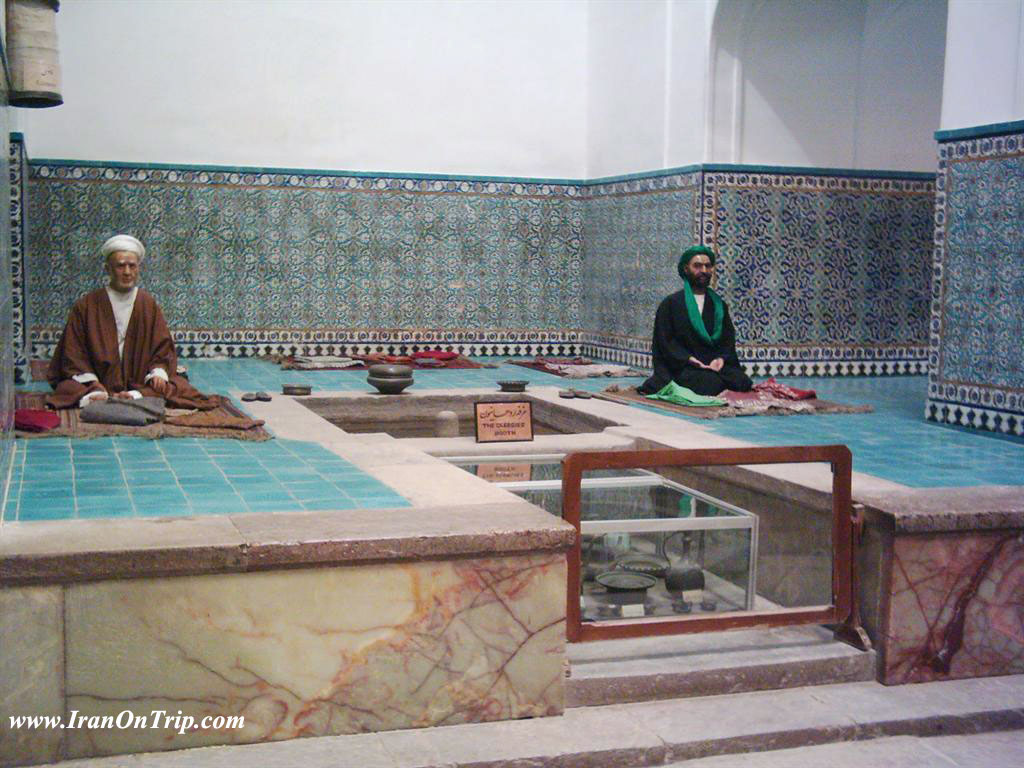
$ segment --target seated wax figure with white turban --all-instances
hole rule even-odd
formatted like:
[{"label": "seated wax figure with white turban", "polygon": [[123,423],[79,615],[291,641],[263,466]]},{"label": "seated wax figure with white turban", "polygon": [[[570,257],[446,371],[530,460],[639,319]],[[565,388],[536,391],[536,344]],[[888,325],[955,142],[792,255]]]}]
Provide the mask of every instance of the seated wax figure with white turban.
[{"label": "seated wax figure with white turban", "polygon": [[727,389],[742,392],[750,391],[753,384],[738,361],[735,345],[735,330],[725,302],[709,285],[715,269],[716,256],[711,248],[701,245],[689,248],[683,253],[678,265],[678,272],[683,281],[683,289],[665,298],[657,309],[652,340],[653,374],[638,389],[643,395],[656,393],[672,381],[700,395],[716,395]]},{"label": "seated wax figure with white turban", "polygon": [[176,351],[162,312],[152,295],[138,287],[141,264],[146,250],[140,241],[129,235],[117,235],[106,241],[99,250],[109,281],[108,285],[84,296],[74,304],[47,372],[47,378],[54,392],[46,398],[52,408],[80,407],[92,400],[149,396],[162,397],[171,407],[209,409],[216,407],[220,399],[202,394],[177,373]]}]

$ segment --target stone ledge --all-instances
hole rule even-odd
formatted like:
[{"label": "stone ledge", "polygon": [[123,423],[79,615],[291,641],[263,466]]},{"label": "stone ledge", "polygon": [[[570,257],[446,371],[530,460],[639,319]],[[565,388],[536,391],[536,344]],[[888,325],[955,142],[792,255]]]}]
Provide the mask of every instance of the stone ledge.
[{"label": "stone ledge", "polygon": [[897,533],[932,533],[977,530],[986,530],[1024,527],[1024,486],[977,486],[970,487],[913,489],[855,494],[855,500],[869,507],[869,514]]},{"label": "stone ledge", "polygon": [[268,569],[431,559],[565,551],[575,542],[575,529],[527,502],[430,508],[376,509],[227,516],[215,518],[171,518],[123,521],[111,520],[42,522],[6,525],[0,540],[0,586],[67,583],[116,579],[256,571]]}]

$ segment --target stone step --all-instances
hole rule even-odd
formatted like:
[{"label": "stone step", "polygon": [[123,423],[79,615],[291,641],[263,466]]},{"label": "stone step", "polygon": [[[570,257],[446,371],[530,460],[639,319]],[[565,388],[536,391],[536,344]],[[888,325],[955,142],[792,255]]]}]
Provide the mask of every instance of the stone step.
[{"label": "stone step", "polygon": [[857,742],[897,736],[923,737],[985,733],[1024,729],[1024,675],[887,687],[873,681],[571,709],[559,717],[306,739],[241,746],[218,747],[84,760],[58,764],[63,768],[293,768],[497,768],[625,768],[666,765],[718,755],[735,755],[829,744],[860,746]]},{"label": "stone step", "polygon": [[1014,730],[1001,732],[935,737],[915,737],[903,736],[763,752],[716,756],[677,763],[665,768],[822,768],[863,768],[875,766],[894,768],[1007,768],[1024,765],[1024,731]]},{"label": "stone step", "polygon": [[567,646],[571,675],[567,682],[567,707],[596,706],[612,704],[871,680],[875,679],[875,651],[863,652],[834,639],[830,631],[817,625],[784,628],[696,634],[584,643]]}]

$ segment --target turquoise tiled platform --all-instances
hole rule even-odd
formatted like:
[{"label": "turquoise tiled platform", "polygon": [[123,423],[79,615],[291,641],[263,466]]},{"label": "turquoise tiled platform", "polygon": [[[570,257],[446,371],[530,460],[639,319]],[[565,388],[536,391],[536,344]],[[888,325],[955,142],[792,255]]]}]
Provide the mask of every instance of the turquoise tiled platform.
[{"label": "turquoise tiled platform", "polygon": [[[259,444],[228,440],[165,439],[158,441],[119,438],[74,442],[62,439],[19,441],[5,519],[9,521],[91,517],[206,514],[406,506],[406,500],[317,444],[279,440]],[[1024,485],[1024,439],[964,430],[923,420],[927,380],[922,377],[785,378],[795,386],[816,389],[821,397],[849,404],[871,404],[876,410],[870,414],[752,417],[698,422],[715,433],[762,445],[843,443],[851,447],[855,470],[914,487],[965,486],[1004,484]],[[265,390],[275,394],[284,383],[310,384],[314,391],[371,391],[364,371],[283,372],[278,366],[263,360],[192,360],[188,361],[193,382],[202,390],[220,392]],[[496,368],[415,371],[416,389],[492,387],[501,379],[525,379],[531,384],[599,390],[611,383],[609,379],[572,381],[518,366],[503,364]],[[637,384],[636,378],[616,381]]]},{"label": "turquoise tiled platform", "polygon": [[73,441],[63,438],[18,441],[4,520],[8,522],[65,519],[151,517],[396,507],[410,506],[406,500],[378,481],[317,444],[288,440],[249,442],[226,439],[174,439],[151,440],[121,437]]},{"label": "turquoise tiled platform", "polygon": [[[787,377],[783,380],[798,387],[816,389],[821,397],[849,404],[872,404],[874,413],[801,416],[748,417],[711,421],[690,419],[717,433],[761,445],[842,443],[851,447],[856,470],[913,487],[966,486],[998,484],[1024,484],[1024,439],[952,428],[924,420],[927,378],[923,376],[895,377]],[[374,391],[366,382],[366,371],[334,371],[312,372],[281,371],[277,365],[258,360],[235,360],[221,361],[189,360],[192,376],[200,388],[218,391],[263,389],[279,392],[281,383],[309,383],[315,390]],[[503,379],[522,379],[536,385],[568,387],[597,391],[611,383],[609,379],[569,380],[538,371],[505,363],[496,368],[415,371],[417,389],[488,387]],[[641,379],[617,379],[624,383],[638,383]]]}]

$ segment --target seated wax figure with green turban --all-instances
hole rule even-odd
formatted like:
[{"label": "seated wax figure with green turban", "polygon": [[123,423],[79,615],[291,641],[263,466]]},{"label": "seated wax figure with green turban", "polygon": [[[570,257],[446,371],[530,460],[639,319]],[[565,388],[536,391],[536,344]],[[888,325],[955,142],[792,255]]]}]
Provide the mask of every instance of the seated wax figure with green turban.
[{"label": "seated wax figure with green turban", "polygon": [[657,309],[652,340],[653,374],[638,389],[643,394],[655,394],[671,381],[702,395],[716,395],[726,389],[744,392],[752,390],[752,382],[738,361],[735,346],[735,331],[725,302],[709,287],[717,256],[711,248],[701,245],[686,249],[679,262],[678,271],[684,282],[683,289],[665,298]]}]

